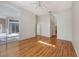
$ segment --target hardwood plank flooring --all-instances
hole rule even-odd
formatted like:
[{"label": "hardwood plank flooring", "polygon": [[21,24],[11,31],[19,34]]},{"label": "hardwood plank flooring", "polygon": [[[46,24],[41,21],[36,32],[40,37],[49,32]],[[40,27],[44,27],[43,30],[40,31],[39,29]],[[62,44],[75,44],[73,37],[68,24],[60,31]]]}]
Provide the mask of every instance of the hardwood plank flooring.
[{"label": "hardwood plank flooring", "polygon": [[8,43],[6,47],[6,45],[0,45],[0,56],[5,56],[12,57],[10,56],[14,57],[18,56],[19,57],[76,57],[77,56],[71,42],[62,40],[56,39],[56,37],[52,37],[50,38],[41,36],[37,36],[37,37],[32,38],[19,41]]}]

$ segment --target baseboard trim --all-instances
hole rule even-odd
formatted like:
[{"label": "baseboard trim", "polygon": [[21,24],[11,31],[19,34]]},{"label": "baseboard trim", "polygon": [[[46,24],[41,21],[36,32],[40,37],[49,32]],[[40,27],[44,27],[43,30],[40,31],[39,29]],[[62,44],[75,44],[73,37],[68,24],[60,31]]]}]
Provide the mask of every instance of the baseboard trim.
[{"label": "baseboard trim", "polygon": [[53,35],[49,38],[53,37],[57,37],[57,35]]},{"label": "baseboard trim", "polygon": [[19,41],[26,40],[36,38],[36,36],[28,38],[24,39],[22,39]]}]

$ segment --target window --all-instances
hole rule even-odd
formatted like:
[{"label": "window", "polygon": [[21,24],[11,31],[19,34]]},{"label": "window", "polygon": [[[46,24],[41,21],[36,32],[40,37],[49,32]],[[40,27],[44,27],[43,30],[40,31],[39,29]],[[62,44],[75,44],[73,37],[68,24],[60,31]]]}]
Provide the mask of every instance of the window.
[{"label": "window", "polygon": [[19,23],[14,21],[10,21],[9,24],[9,34],[14,33],[18,33],[19,31]]}]

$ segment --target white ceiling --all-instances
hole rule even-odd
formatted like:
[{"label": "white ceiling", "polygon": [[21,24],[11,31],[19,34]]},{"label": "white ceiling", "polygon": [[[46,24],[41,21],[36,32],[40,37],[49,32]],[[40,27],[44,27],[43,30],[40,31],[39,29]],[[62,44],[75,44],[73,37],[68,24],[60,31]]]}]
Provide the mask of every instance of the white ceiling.
[{"label": "white ceiling", "polygon": [[39,8],[35,9],[36,8],[36,4],[32,4],[32,3],[36,3],[38,1],[12,1],[14,2],[10,2],[18,6],[22,7],[26,9],[39,16],[42,15],[47,14],[49,9],[50,11],[54,12],[61,11],[72,7],[72,2],[70,1],[42,1],[42,5],[44,5],[48,8],[47,9],[43,8]]}]

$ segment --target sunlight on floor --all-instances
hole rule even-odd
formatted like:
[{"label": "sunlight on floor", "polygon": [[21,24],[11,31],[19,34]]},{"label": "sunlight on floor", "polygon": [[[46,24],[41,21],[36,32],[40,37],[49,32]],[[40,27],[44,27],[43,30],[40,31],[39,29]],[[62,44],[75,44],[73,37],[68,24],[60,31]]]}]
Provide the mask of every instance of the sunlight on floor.
[{"label": "sunlight on floor", "polygon": [[42,41],[38,41],[36,42],[41,43],[48,46],[55,47],[57,46],[55,45],[53,45]]}]

